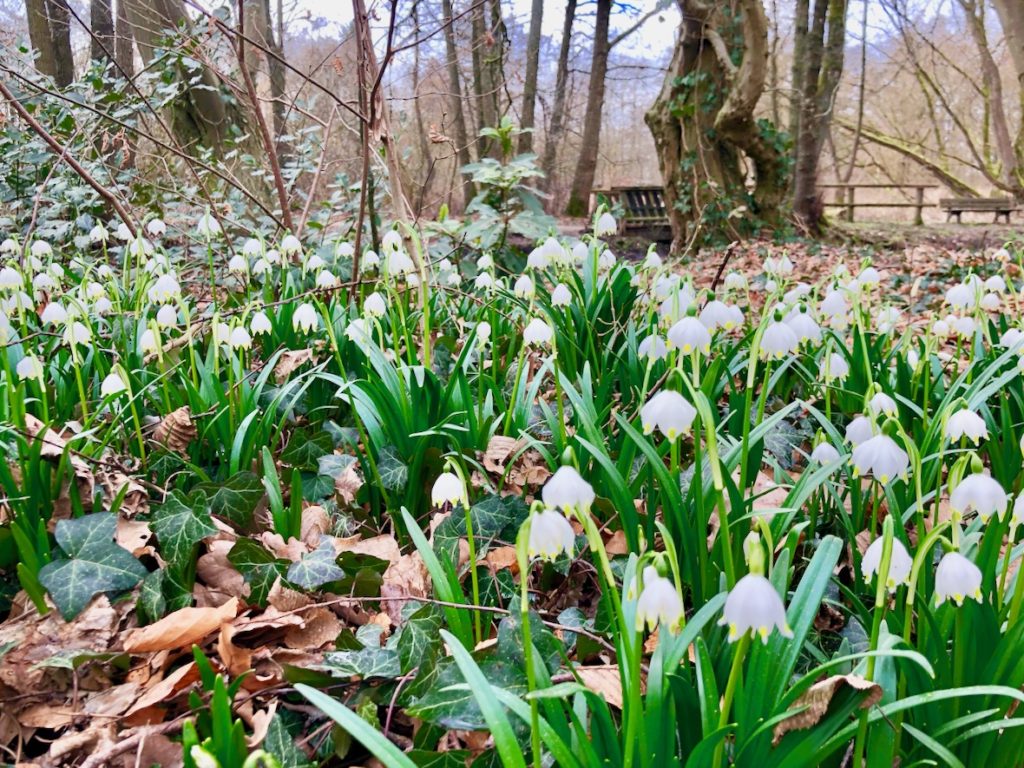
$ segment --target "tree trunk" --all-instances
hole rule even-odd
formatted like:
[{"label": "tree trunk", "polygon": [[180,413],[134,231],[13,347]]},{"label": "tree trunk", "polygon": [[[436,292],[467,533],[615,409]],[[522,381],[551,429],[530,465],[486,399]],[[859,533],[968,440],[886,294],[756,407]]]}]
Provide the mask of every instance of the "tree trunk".
[{"label": "tree trunk", "polygon": [[134,35],[126,14],[126,3],[122,0],[116,4],[115,35],[114,55],[120,71],[130,78],[134,76]]},{"label": "tree trunk", "polygon": [[544,0],[533,0],[531,14],[526,53],[527,58],[523,94],[523,102],[521,118],[521,127],[525,131],[519,135],[518,151],[522,153],[531,152],[533,147],[533,129],[535,125],[535,104],[536,100]]},{"label": "tree trunk", "polygon": [[90,56],[93,61],[108,60],[108,53],[112,55],[115,49],[114,22],[111,0],[90,0],[90,26],[92,35]]},{"label": "tree trunk", "polygon": [[565,128],[565,108],[568,85],[568,63],[571,46],[571,36],[575,18],[577,0],[567,0],[565,8],[562,35],[557,67],[555,93],[550,122],[546,136],[541,167],[545,177],[543,182],[545,191],[550,194],[552,189],[558,150]]},{"label": "tree trunk", "polygon": [[271,15],[270,0],[246,0],[244,4],[246,23],[246,35],[268,51],[266,52],[254,46],[248,46],[246,58],[251,77],[256,81],[260,60],[266,61],[270,94],[275,148],[282,165],[286,160],[289,150],[288,143],[284,138],[287,131],[285,123],[286,117],[285,89],[286,83],[286,74],[284,65],[279,58],[283,58],[283,41],[275,36]]},{"label": "tree trunk", "polygon": [[810,0],[796,0],[794,23],[793,64],[792,62],[788,130],[794,141],[794,163],[797,157],[796,137],[799,127],[799,119],[806,65],[805,53],[809,26],[808,18],[810,11]]},{"label": "tree trunk", "polygon": [[26,11],[31,45],[37,52],[36,66],[39,72],[52,78],[59,87],[67,87],[74,79],[74,69],[70,38],[69,14],[66,0],[26,0]]},{"label": "tree trunk", "polygon": [[1022,116],[1019,123],[1017,136],[1014,141],[1014,147],[1017,164],[1018,186],[1024,186],[1024,180],[1021,176],[1024,169],[1024,4],[1017,0],[992,0],[1016,71],[1018,86],[1018,97]]},{"label": "tree trunk", "polygon": [[451,0],[442,0],[442,4],[449,86],[451,103],[450,107],[452,119],[456,157],[462,182],[462,211],[469,203],[475,194],[473,184],[469,175],[461,173],[461,168],[471,162],[459,70]]},{"label": "tree trunk", "polygon": [[[740,238],[780,223],[780,209],[786,189],[785,163],[773,140],[773,126],[756,120],[754,110],[764,90],[768,50],[767,22],[761,0],[732,0],[714,5],[696,0],[678,0],[682,17],[680,34],[662,90],[645,119],[654,137],[664,184],[665,202],[673,232],[673,253],[681,253],[688,244]],[[742,60],[737,68],[724,41],[742,39]],[[752,172],[752,189],[747,190],[748,161]]]},{"label": "tree trunk", "polygon": [[566,215],[578,217],[586,215],[591,191],[593,186],[598,158],[606,75],[610,48],[608,35],[612,0],[597,0],[597,11],[591,68],[580,155],[574,176],[566,209]]}]

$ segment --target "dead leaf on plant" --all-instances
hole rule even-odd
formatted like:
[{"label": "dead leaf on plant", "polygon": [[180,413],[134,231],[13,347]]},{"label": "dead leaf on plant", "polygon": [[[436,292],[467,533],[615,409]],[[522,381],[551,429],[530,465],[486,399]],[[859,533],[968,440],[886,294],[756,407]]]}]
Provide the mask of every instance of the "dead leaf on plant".
[{"label": "dead leaf on plant", "polygon": [[788,731],[805,729],[817,724],[826,713],[831,701],[842,687],[846,686],[866,694],[860,703],[860,709],[868,709],[880,700],[883,692],[878,684],[855,675],[835,675],[818,682],[813,685],[793,703],[791,709],[799,711],[776,724],[773,733],[773,746],[778,744]]},{"label": "dead leaf on plant", "polygon": [[185,453],[189,445],[198,435],[198,430],[191,417],[191,412],[189,406],[183,406],[166,415],[154,429],[154,441],[170,451],[181,454]]}]

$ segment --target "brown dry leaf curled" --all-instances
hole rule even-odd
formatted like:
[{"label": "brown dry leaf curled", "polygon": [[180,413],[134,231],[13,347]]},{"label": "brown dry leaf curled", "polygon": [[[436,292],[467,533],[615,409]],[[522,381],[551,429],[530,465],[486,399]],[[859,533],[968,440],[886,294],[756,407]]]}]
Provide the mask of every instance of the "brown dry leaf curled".
[{"label": "brown dry leaf curled", "polygon": [[[600,665],[596,666],[578,667],[575,671],[586,687],[605,699],[611,705],[621,710],[623,703],[623,696],[618,665]],[[641,689],[645,689],[646,680],[641,680]]]},{"label": "brown dry leaf curled", "polygon": [[185,453],[189,444],[198,436],[198,430],[191,417],[191,412],[189,406],[183,406],[166,415],[156,427],[154,433],[155,442],[176,453]]},{"label": "brown dry leaf curled", "polygon": [[791,709],[799,711],[778,723],[773,730],[773,746],[778,744],[786,733],[793,730],[805,729],[817,724],[827,711],[831,701],[841,687],[846,686],[866,694],[860,704],[860,708],[868,709],[879,701],[883,692],[881,686],[856,675],[834,675],[816,683],[794,702]]},{"label": "brown dry leaf curled", "polygon": [[130,653],[138,653],[185,648],[201,641],[209,634],[218,629],[222,623],[232,620],[237,613],[239,604],[238,598],[232,598],[220,607],[184,608],[170,614],[154,624],[129,631],[124,640],[124,649]]}]

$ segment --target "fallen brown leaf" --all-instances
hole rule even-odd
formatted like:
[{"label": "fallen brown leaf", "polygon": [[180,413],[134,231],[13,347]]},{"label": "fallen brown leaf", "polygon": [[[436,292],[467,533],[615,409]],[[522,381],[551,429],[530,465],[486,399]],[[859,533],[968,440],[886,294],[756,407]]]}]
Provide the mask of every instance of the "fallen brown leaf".
[{"label": "fallen brown leaf", "polygon": [[868,709],[880,700],[883,692],[878,684],[855,675],[835,675],[814,684],[794,702],[791,709],[799,711],[776,724],[773,733],[773,745],[777,745],[786,733],[793,730],[806,729],[816,724],[825,715],[832,699],[841,688],[846,686],[866,694],[860,703],[860,709]]},{"label": "fallen brown leaf", "polygon": [[208,635],[219,628],[221,624],[234,618],[238,610],[239,602],[237,598],[232,598],[219,608],[183,608],[170,614],[152,625],[129,631],[124,640],[124,649],[130,653],[139,653],[186,648],[201,641]]}]

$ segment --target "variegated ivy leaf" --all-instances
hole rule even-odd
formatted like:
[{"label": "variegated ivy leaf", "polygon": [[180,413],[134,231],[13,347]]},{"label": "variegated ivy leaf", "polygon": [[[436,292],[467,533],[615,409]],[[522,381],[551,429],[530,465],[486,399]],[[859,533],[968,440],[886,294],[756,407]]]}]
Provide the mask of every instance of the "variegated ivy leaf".
[{"label": "variegated ivy leaf", "polygon": [[341,580],[346,574],[335,562],[337,557],[331,538],[327,536],[321,536],[318,548],[312,552],[308,553],[289,567],[286,578],[290,582],[307,590],[314,590],[330,582]]},{"label": "variegated ivy leaf", "polygon": [[217,531],[210,517],[206,495],[200,491],[189,497],[175,490],[154,514],[151,526],[158,539],[163,557],[174,565],[180,566],[188,564],[193,555],[196,544],[206,537],[214,535]]}]

